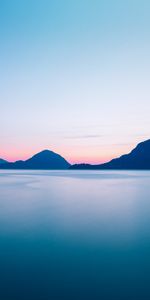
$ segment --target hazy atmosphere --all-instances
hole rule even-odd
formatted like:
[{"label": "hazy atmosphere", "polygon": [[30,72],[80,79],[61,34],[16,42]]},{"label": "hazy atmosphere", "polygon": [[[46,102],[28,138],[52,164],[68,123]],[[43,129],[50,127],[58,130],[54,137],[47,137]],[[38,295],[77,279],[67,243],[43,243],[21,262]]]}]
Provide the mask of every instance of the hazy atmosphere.
[{"label": "hazy atmosphere", "polygon": [[24,0],[4,1],[0,0],[0,80],[1,84],[0,95],[0,138],[1,144],[0,157],[10,160],[24,159],[43,149],[50,149],[62,154],[71,163],[84,161],[94,163],[107,161],[111,158],[130,151],[138,142],[149,138],[150,120],[149,116],[150,106],[150,92],[149,88],[150,68],[149,54],[150,50],[150,20],[149,16],[150,8],[150,1],[128,0],[124,1],[116,0],[101,1],[75,0],[42,1]]},{"label": "hazy atmosphere", "polygon": [[0,156],[0,300],[146,300],[150,299],[150,115],[150,0],[8,0],[0,0]]}]

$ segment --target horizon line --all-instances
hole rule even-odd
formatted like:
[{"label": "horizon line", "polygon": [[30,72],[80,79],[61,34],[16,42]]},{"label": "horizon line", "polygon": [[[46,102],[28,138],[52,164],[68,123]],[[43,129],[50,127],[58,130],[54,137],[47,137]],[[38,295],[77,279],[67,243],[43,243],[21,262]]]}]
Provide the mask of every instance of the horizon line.
[{"label": "horizon line", "polygon": [[[74,162],[72,163],[66,158],[59,153],[50,149],[46,148],[41,150],[40,150],[37,152],[32,154],[28,157],[24,159],[17,159],[13,160],[5,158],[0,156],[0,159],[6,160],[9,163],[14,163],[18,161],[25,161],[31,158],[37,154],[38,154],[45,151],[50,151],[55,153],[61,156],[66,160],[72,165],[77,164],[90,164],[97,165],[109,162],[110,161],[113,159],[115,159],[116,157],[113,158],[113,157],[105,161],[102,161],[101,159],[97,162],[88,162],[84,161],[84,158],[82,162],[82,159],[81,162]],[[144,140],[136,144],[135,147],[139,144],[141,144],[141,143],[149,141],[150,139],[145,139],[147,140]],[[123,153],[118,157],[120,157],[125,154],[129,154],[133,149],[132,149],[127,153]],[[91,158],[90,160],[92,161]]]}]

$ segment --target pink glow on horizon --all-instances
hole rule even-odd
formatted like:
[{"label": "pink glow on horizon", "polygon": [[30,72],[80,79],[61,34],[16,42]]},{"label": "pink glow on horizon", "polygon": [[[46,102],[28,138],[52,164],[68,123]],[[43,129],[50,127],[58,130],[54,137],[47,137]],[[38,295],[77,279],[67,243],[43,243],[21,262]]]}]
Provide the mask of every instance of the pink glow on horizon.
[{"label": "pink glow on horizon", "polygon": [[22,149],[13,149],[13,151],[7,150],[9,151],[7,151],[3,149],[0,154],[0,158],[8,160],[10,162],[14,162],[18,160],[26,160],[31,157],[35,154],[45,149],[48,149],[53,151],[59,154],[72,164],[81,163],[99,164],[102,163],[107,162],[114,158],[121,156],[123,154],[128,153],[132,149],[132,145],[124,146],[126,145],[118,146],[109,146],[93,147],[75,146],[65,147],[67,146],[61,147],[52,147],[47,145],[46,147],[35,147],[27,148],[22,151]]},{"label": "pink glow on horizon", "polygon": [[[98,164],[106,162],[112,159],[113,157],[97,158],[87,157],[72,157],[72,158],[65,156],[61,154],[60,155],[62,156],[70,163],[72,164],[81,163]],[[31,154],[17,155],[19,156],[15,155],[13,156],[12,154],[11,157],[8,153],[8,155],[1,155],[0,158],[1,158],[8,161],[9,162],[14,162],[20,160],[24,161],[30,158],[35,154],[39,152],[38,151],[36,152]]]}]

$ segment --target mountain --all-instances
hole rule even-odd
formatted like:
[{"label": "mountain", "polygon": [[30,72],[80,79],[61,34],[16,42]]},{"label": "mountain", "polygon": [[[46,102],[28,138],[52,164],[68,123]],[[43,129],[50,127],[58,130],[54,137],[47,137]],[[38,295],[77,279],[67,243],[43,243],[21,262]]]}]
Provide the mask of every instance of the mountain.
[{"label": "mountain", "polygon": [[114,159],[107,163],[97,165],[83,164],[77,164],[70,167],[70,169],[116,169],[120,170],[118,169],[126,170],[124,169],[131,170],[139,170],[137,169],[149,170],[150,168],[150,139],[148,140],[138,144],[135,149],[134,149],[128,154],[122,156],[118,158]]},{"label": "mountain", "polygon": [[114,159],[107,163],[95,165],[85,164],[81,164],[71,165],[61,156],[53,151],[45,150],[35,155],[29,159],[25,161],[17,161],[14,163],[9,163],[1,159],[0,160],[0,169],[41,169],[45,170],[56,169],[84,169],[95,170],[102,169],[100,170],[106,169],[135,170],[150,170],[150,139],[137,145],[135,149],[134,149],[128,154],[122,156],[118,158]]},{"label": "mountain", "polygon": [[3,159],[0,159],[0,164],[8,163],[7,162],[7,161]]},{"label": "mountain", "polygon": [[41,151],[43,152],[38,153],[29,159],[25,161],[17,161],[13,163],[9,163],[1,164],[0,167],[2,169],[43,169],[47,170],[52,169],[67,169],[71,166],[70,165],[63,157],[56,153],[52,151],[47,150]]}]

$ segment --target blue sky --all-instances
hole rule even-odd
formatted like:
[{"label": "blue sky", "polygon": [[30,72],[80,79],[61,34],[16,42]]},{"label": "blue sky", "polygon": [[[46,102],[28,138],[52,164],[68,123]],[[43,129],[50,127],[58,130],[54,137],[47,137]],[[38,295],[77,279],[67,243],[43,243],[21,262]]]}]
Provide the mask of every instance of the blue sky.
[{"label": "blue sky", "polygon": [[10,160],[23,159],[42,149],[48,148],[62,154],[71,162],[98,162],[105,161],[129,151],[140,141],[150,138],[150,90],[149,86],[150,70],[150,61],[149,57],[150,49],[150,20],[149,16],[150,8],[150,1],[129,0],[123,1],[116,0],[112,1],[59,0],[53,1],[40,0],[0,1],[0,80],[1,84],[0,95],[0,147],[0,156]]}]

